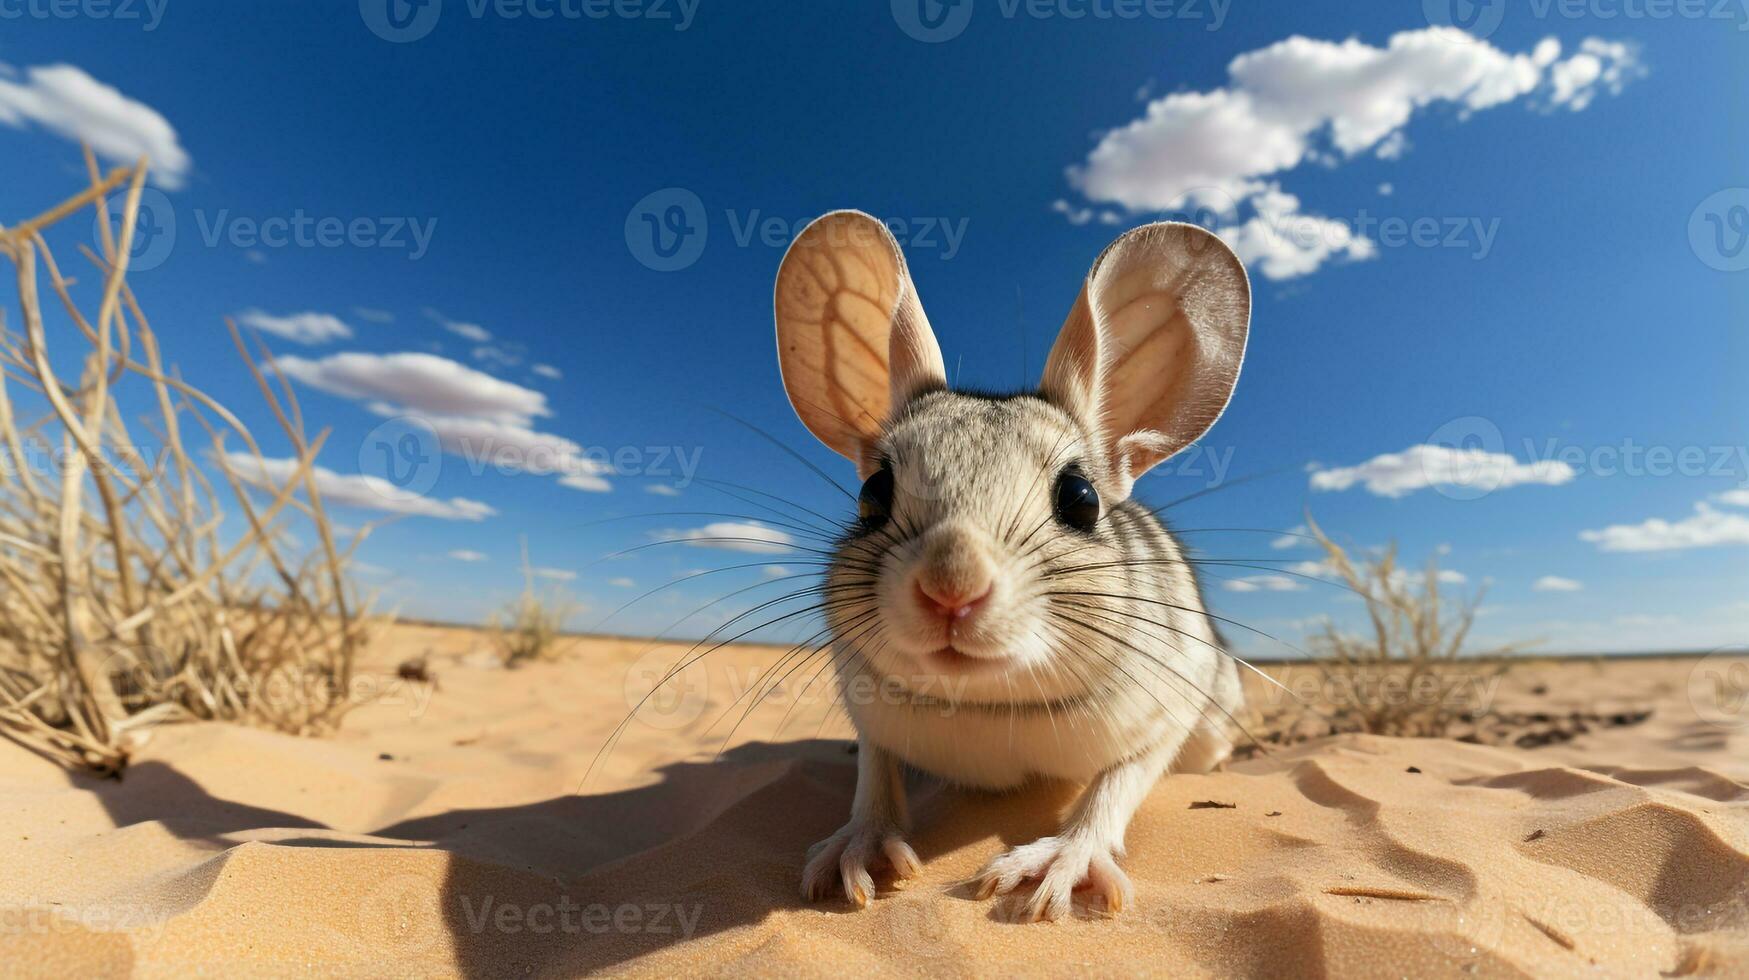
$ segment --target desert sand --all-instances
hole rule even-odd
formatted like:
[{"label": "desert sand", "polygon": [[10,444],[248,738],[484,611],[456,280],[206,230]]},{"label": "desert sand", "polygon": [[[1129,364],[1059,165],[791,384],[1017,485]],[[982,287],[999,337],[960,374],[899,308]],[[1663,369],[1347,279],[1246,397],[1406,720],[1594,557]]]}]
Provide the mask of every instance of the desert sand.
[{"label": "desert sand", "polygon": [[[13,976],[547,976],[585,973],[782,975],[1551,976],[1749,976],[1749,708],[1730,715],[1695,697],[1728,663],[1675,658],[1527,664],[1500,683],[1499,705],[1548,716],[1652,709],[1650,717],[1534,748],[1344,734],[1272,750],[1208,775],[1167,777],[1133,822],[1126,862],[1138,903],[1115,918],[1087,908],[1067,922],[1012,923],[1009,905],[975,900],[960,883],[1002,848],[1047,833],[1073,788],[1048,785],[1005,797],[943,788],[919,778],[910,789],[923,876],[857,912],[844,903],[805,905],[797,894],[802,853],[843,822],[853,789],[854,759],[822,678],[798,697],[811,666],[745,719],[735,701],[774,655],[770,648],[730,648],[711,656],[650,702],[584,783],[597,751],[655,676],[685,648],[637,641],[575,640],[560,659],[511,670],[493,666],[481,633],[401,625],[375,649],[357,693],[368,699],[331,738],[304,738],[206,722],[156,729],[120,781],[75,775],[6,741],[0,750],[0,973]],[[430,684],[394,676],[401,659],[429,653]]]}]

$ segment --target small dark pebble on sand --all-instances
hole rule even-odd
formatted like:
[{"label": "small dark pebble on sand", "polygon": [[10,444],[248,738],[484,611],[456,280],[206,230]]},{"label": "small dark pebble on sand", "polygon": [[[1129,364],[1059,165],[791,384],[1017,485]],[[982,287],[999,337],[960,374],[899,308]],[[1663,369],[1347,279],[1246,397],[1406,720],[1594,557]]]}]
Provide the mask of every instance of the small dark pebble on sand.
[{"label": "small dark pebble on sand", "polygon": [[1236,809],[1238,804],[1221,802],[1210,800],[1194,801],[1189,804],[1189,809]]},{"label": "small dark pebble on sand", "polygon": [[1412,774],[1418,774],[1423,773],[1421,769],[1415,766],[1409,766],[1405,771]]},{"label": "small dark pebble on sand", "polygon": [[1525,842],[1530,842],[1538,840],[1547,835],[1544,829],[1537,829],[1524,838]]}]

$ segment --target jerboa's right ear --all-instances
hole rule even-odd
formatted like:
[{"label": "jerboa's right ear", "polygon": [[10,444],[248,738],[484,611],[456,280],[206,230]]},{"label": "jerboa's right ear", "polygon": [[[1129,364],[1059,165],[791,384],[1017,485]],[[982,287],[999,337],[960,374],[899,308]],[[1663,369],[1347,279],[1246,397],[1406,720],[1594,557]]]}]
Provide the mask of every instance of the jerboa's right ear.
[{"label": "jerboa's right ear", "polygon": [[853,461],[864,478],[879,465],[873,450],[891,410],[922,390],[946,385],[942,355],[919,302],[899,246],[882,222],[862,212],[846,210],[829,213],[811,223],[785,253],[777,276],[774,303],[780,371],[788,397],[804,425],[827,446]]}]

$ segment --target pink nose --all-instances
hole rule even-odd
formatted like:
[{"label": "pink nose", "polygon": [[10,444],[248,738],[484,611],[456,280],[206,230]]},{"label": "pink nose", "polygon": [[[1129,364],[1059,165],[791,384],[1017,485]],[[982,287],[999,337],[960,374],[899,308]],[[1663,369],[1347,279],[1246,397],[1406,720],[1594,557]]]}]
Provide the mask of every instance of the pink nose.
[{"label": "pink nose", "polygon": [[961,620],[972,614],[988,600],[992,588],[989,582],[967,589],[958,589],[939,584],[927,584],[919,580],[913,588],[918,602],[926,613],[952,620]]}]

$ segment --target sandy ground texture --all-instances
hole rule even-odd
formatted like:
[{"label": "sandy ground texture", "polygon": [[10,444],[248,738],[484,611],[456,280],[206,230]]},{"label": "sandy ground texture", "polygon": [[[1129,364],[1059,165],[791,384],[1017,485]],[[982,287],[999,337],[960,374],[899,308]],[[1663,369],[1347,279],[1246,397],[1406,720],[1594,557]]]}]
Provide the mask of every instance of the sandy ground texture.
[{"label": "sandy ground texture", "polygon": [[[940,788],[920,779],[910,788],[923,876],[856,912],[845,904],[804,905],[798,895],[801,855],[843,822],[853,790],[854,758],[821,681],[799,694],[811,666],[741,721],[770,650],[740,647],[711,656],[649,702],[591,774],[596,751],[681,648],[608,640],[577,640],[562,661],[509,670],[491,667],[482,636],[463,630],[402,626],[381,646],[358,694],[370,698],[333,738],[310,740],[215,723],[159,729],[119,782],[73,776],[5,741],[0,747],[0,974],[10,976],[547,976],[585,973],[798,975],[1535,976],[1749,976],[1749,705],[1727,697],[1749,662],[1725,658],[1534,664],[1511,673],[1491,696],[1528,719],[1652,710],[1635,724],[1599,724],[1535,747],[1342,735],[1277,749],[1209,775],[1167,777],[1131,825],[1126,865],[1138,902],[1116,918],[1085,909],[1068,922],[1012,923],[1012,904],[974,900],[962,883],[1002,848],[1047,834],[1073,788],[1046,785],[1005,797]],[[394,677],[399,659],[427,654],[431,683]]]}]

